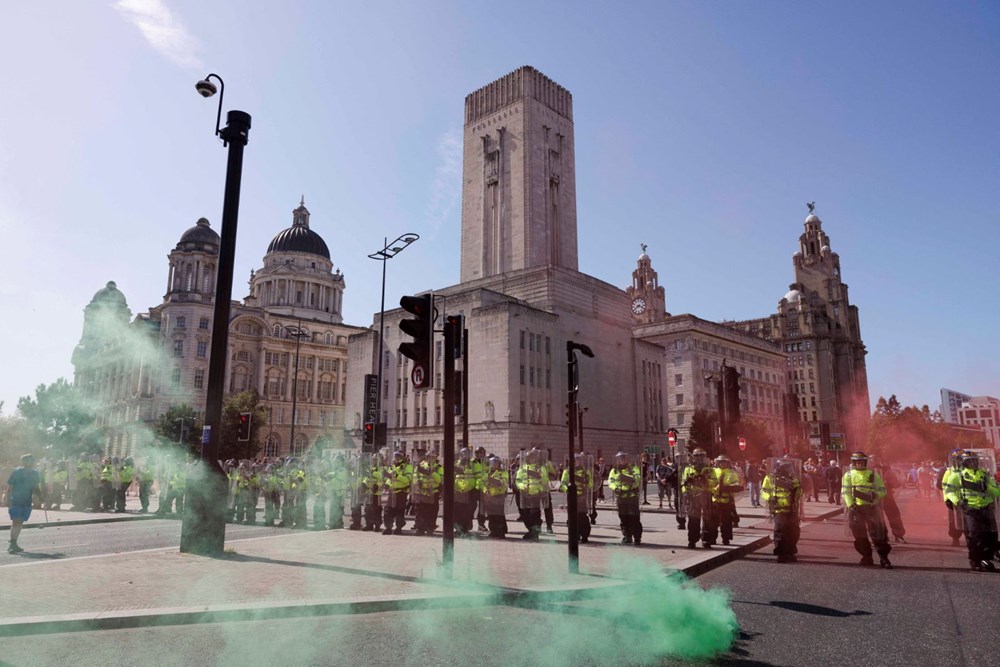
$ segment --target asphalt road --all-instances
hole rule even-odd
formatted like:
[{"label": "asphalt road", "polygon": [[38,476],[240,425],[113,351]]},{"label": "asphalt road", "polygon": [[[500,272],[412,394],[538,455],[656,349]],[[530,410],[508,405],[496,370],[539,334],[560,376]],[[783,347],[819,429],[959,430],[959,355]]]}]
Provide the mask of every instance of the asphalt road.
[{"label": "asphalt road", "polygon": [[[918,665],[1000,665],[1000,614],[995,610],[1000,574],[970,572],[964,547],[952,548],[944,528],[945,516],[938,504],[902,498],[908,543],[894,545],[892,570],[861,566],[840,520],[807,526],[800,544],[799,563],[778,565],[768,548],[699,577],[698,585],[729,589],[740,630],[730,652],[702,665]],[[447,665],[473,662],[478,665],[582,665],[687,664],[680,660],[648,650],[652,639],[640,621],[649,610],[636,607],[634,617],[609,616],[574,608],[526,609],[495,607],[182,626],[5,638],[0,648],[0,663],[14,665],[99,665],[152,662],[161,665],[262,665],[285,664],[344,665]]]}]

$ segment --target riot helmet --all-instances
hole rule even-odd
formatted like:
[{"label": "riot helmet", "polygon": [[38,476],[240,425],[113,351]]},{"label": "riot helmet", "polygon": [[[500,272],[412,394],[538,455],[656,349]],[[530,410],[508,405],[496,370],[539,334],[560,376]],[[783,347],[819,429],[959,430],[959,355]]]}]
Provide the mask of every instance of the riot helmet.
[{"label": "riot helmet", "polygon": [[464,463],[468,463],[471,458],[471,450],[467,447],[463,447],[459,449],[458,456],[459,460]]},{"label": "riot helmet", "polygon": [[979,454],[974,451],[965,451],[961,458],[961,464],[963,468],[974,470],[978,469],[980,464]]},{"label": "riot helmet", "polygon": [[706,464],[707,458],[707,454],[705,450],[701,448],[695,448],[691,453],[691,463],[697,466],[702,466]]},{"label": "riot helmet", "polygon": [[533,448],[527,452],[525,456],[525,464],[538,464],[541,459],[541,453],[537,448]]},{"label": "riot helmet", "polygon": [[728,456],[724,455],[719,455],[715,460],[715,466],[726,469],[731,467],[731,460]]},{"label": "riot helmet", "polygon": [[851,463],[853,468],[857,470],[866,470],[868,466],[868,455],[861,451],[855,451],[851,457]]},{"label": "riot helmet", "polygon": [[490,457],[489,462],[489,466],[491,471],[496,471],[501,469],[502,462],[500,458],[493,456],[495,457]]},{"label": "riot helmet", "polygon": [[623,451],[618,451],[615,456],[615,465],[620,468],[628,465],[628,454]]}]

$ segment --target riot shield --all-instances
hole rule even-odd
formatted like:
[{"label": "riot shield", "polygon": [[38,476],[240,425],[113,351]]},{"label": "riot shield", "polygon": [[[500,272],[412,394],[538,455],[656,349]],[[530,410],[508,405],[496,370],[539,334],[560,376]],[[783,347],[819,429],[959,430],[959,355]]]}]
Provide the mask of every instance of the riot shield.
[{"label": "riot shield", "polygon": [[478,485],[478,481],[475,469],[472,464],[472,451],[466,447],[459,450],[455,460],[454,473],[455,484],[454,487],[454,496],[455,502],[464,504],[473,502],[474,498],[474,493]]},{"label": "riot shield", "polygon": [[367,489],[366,482],[371,476],[371,456],[357,452],[351,452],[346,462],[348,473],[348,485],[351,507],[359,507],[366,504]]},{"label": "riot shield", "polygon": [[804,504],[802,497],[802,459],[787,457],[771,457],[764,460],[764,466],[766,471],[765,478],[762,483],[762,500],[768,510],[769,518],[773,518],[774,514],[786,511],[788,507],[801,518],[804,516]]},{"label": "riot shield", "polygon": [[506,501],[509,489],[509,468],[507,460],[497,457],[491,457],[487,463],[483,493],[484,510],[488,516],[506,515]]},{"label": "riot shield", "polygon": [[549,470],[547,452],[534,448],[522,453],[521,462],[516,474],[515,483],[520,495],[521,509],[545,509],[549,502]]},{"label": "riot shield", "polygon": [[440,481],[437,476],[436,466],[430,457],[421,455],[414,469],[411,481],[411,492],[413,502],[417,504],[429,504],[436,503]]},{"label": "riot shield", "polygon": [[[965,451],[975,454],[979,459],[979,468],[985,470],[990,479],[997,482],[997,464],[995,450],[991,449],[970,449]],[[1000,500],[994,500],[992,507],[991,527],[993,534],[997,532],[998,523],[1000,523]]]},{"label": "riot shield", "polygon": [[688,494],[682,493],[682,477],[685,470],[689,464],[689,456],[687,450],[676,445],[673,457],[673,463],[675,472],[674,485],[674,491],[676,506],[676,516],[680,519],[684,519],[688,516],[689,510],[688,502],[689,498]]},{"label": "riot shield", "polygon": [[714,474],[711,463],[703,450],[698,449],[688,454],[686,465],[677,469],[680,488],[679,505],[684,507],[684,517],[708,517],[711,510],[711,488],[714,481]]},{"label": "riot shield", "polygon": [[619,452],[614,458],[609,476],[609,484],[614,494],[617,508],[620,514],[638,514],[640,510],[640,504],[643,481],[643,475],[638,456]]},{"label": "riot shield", "polygon": [[396,487],[399,470],[396,464],[404,465],[405,461],[400,452],[390,452],[388,448],[383,448],[380,453],[383,455],[384,464],[382,468],[382,496],[383,506],[390,508],[394,508],[399,501]]},{"label": "riot shield", "polygon": [[386,460],[387,448],[383,448],[379,451],[369,456],[368,474],[362,480],[362,484],[365,489],[364,505],[371,505],[380,506],[382,501],[383,493],[383,483],[386,465]]},{"label": "riot shield", "polygon": [[[594,474],[594,460],[593,455],[585,453],[577,453],[574,463],[578,514],[585,514],[589,512],[592,505],[595,485]],[[562,490],[566,492],[569,479],[568,466],[564,471],[562,483]]]}]

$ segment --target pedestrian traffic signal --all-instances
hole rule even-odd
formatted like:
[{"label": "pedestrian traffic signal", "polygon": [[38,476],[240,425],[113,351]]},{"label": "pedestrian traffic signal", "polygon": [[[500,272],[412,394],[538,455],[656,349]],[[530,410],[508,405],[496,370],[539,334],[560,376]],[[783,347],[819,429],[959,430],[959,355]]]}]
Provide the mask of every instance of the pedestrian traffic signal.
[{"label": "pedestrian traffic signal", "polygon": [[374,443],[374,436],[375,426],[374,422],[366,422],[364,425],[364,444],[370,445]]},{"label": "pedestrian traffic signal", "polygon": [[248,441],[250,440],[252,413],[246,412],[239,414],[238,435],[238,441]]},{"label": "pedestrian traffic signal", "polygon": [[405,319],[400,322],[400,329],[415,340],[400,344],[398,352],[414,361],[411,373],[411,380],[414,389],[430,388],[433,369],[433,298],[431,294],[418,296],[405,296],[400,299],[400,306],[406,311],[414,315],[416,319]]}]

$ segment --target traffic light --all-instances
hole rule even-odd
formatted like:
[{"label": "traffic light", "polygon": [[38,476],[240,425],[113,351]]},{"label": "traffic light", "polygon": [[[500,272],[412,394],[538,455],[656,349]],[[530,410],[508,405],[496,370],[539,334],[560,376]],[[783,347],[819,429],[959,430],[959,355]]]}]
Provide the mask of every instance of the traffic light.
[{"label": "traffic light", "polygon": [[250,412],[239,413],[238,437],[238,441],[249,441],[250,439],[252,415]]},{"label": "traffic light", "polygon": [[400,306],[406,311],[414,315],[416,319],[405,319],[400,322],[400,329],[415,340],[399,344],[399,353],[413,360],[413,368],[411,372],[411,379],[414,389],[421,389],[430,387],[432,383],[433,361],[433,298],[431,294],[417,296],[405,296],[400,299]]},{"label": "traffic light", "polygon": [[736,368],[732,366],[726,366],[724,369],[723,381],[725,396],[725,403],[727,412],[726,421],[729,424],[734,424],[740,421],[741,417],[740,402],[740,375]]},{"label": "traffic light", "polygon": [[374,444],[374,436],[375,426],[374,422],[366,422],[364,425],[364,444],[370,445]]}]

